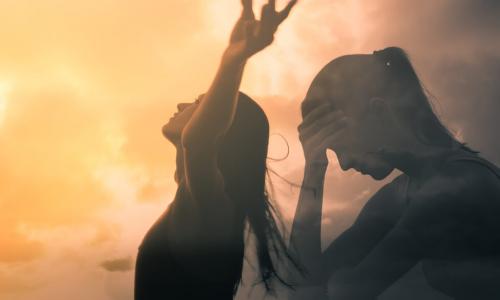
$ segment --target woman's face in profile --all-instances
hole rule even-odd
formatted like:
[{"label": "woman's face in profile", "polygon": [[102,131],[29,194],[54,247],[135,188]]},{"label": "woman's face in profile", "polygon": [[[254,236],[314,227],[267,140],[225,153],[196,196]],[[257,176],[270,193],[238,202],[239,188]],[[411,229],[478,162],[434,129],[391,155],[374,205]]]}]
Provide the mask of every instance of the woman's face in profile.
[{"label": "woman's face in profile", "polygon": [[393,171],[393,167],[387,163],[379,153],[381,139],[378,136],[377,131],[372,124],[365,124],[365,119],[359,118],[354,120],[346,130],[345,137],[337,141],[336,145],[332,145],[331,149],[335,152],[339,162],[340,167],[344,170],[354,169],[359,172],[365,175],[369,175],[375,179],[380,180],[385,178]]},{"label": "woman's face in profile", "polygon": [[182,132],[182,131],[190,119],[196,109],[198,105],[199,101],[198,100],[192,103],[179,103],[177,106],[178,111],[176,112],[162,128],[163,135],[170,141],[174,144],[179,144]]},{"label": "woman's face in profile", "polygon": [[359,172],[365,175],[369,175],[375,179],[380,180],[386,177],[393,171],[393,167],[385,160],[380,150],[386,148],[393,142],[391,131],[388,127],[394,127],[390,120],[368,108],[364,104],[361,109],[356,103],[363,104],[363,101],[356,101],[350,99],[343,103],[350,103],[342,109],[345,117],[349,119],[348,125],[344,126],[344,133],[331,145],[330,149],[336,153],[340,166],[344,170],[354,169]]}]

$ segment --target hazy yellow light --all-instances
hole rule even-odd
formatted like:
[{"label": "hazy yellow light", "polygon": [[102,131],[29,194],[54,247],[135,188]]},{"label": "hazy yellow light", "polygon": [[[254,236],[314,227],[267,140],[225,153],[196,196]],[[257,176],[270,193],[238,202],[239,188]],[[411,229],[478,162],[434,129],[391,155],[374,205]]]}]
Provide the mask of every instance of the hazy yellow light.
[{"label": "hazy yellow light", "polygon": [[6,82],[0,82],[0,126],[2,126],[3,122],[4,121],[7,107],[7,95],[10,90],[10,85]]}]

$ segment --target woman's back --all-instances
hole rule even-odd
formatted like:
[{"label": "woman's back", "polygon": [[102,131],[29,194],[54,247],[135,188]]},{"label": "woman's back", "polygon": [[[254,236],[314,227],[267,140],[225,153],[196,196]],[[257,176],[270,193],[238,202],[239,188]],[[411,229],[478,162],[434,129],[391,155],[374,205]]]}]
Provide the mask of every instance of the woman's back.
[{"label": "woman's back", "polygon": [[496,177],[488,186],[497,185],[484,189],[478,188],[475,198],[468,195],[457,195],[457,202],[468,203],[470,205],[456,205],[462,209],[454,210],[457,215],[461,212],[463,217],[455,219],[443,217],[443,222],[448,222],[448,226],[453,226],[455,237],[444,237],[439,245],[434,245],[429,258],[423,260],[423,270],[429,284],[438,290],[457,299],[498,299],[500,295],[497,284],[500,280],[500,238],[498,231],[500,224],[497,213],[500,212],[500,170],[492,163],[476,155],[470,154],[458,154],[449,158],[448,163],[454,164],[458,163],[465,167],[481,169],[485,174],[489,174],[492,179]]}]

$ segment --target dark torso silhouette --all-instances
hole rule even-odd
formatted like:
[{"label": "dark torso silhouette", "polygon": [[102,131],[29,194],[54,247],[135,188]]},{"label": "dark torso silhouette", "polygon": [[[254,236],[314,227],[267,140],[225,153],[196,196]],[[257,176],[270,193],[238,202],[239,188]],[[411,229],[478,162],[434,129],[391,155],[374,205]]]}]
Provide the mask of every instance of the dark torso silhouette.
[{"label": "dark torso silhouette", "polygon": [[[235,241],[230,246],[210,245],[200,246],[195,239],[191,245],[176,246],[174,241],[168,237],[174,226],[171,222],[176,218],[188,218],[188,215],[184,216],[185,210],[178,208],[186,196],[185,189],[181,183],[178,190],[175,199],[166,211],[149,230],[140,246],[136,264],[135,287],[135,300],[220,299],[232,299],[237,285],[241,276],[244,249],[242,237],[235,236]],[[175,228],[181,236],[184,228]]]},{"label": "dark torso silhouette", "polygon": [[[423,219],[420,225],[422,227],[421,234],[427,242],[423,244],[425,258],[422,261],[423,270],[427,281],[433,288],[457,300],[464,299],[500,299],[500,231],[500,195],[497,189],[473,195],[450,194],[449,197],[454,197],[457,204],[455,207],[445,207],[436,202],[435,211],[442,223],[435,227],[434,221],[439,219],[431,216],[428,220]],[[410,181],[408,176],[402,175],[393,182],[398,188],[400,197],[395,197],[391,211],[395,220],[406,211],[413,201],[419,201],[412,198],[409,186]],[[483,167],[500,180],[500,171],[496,166],[484,159],[472,154],[457,154],[448,158],[445,164],[465,163]],[[476,204],[481,198],[481,205]]]},{"label": "dark torso silhouette", "polygon": [[[425,277],[430,286],[454,299],[461,300],[480,300],[500,299],[500,172],[498,167],[475,154],[462,151],[452,152],[444,160],[440,170],[422,182],[412,182],[406,174],[401,175],[383,188],[366,203],[356,222],[364,222],[367,217],[378,222],[369,221],[370,226],[354,227],[346,231],[335,240],[324,252],[324,262],[330,272],[324,280],[333,279],[329,275],[344,267],[353,268],[358,262],[358,257],[362,258],[368,254],[399,222],[411,220],[407,224],[415,242],[420,248],[419,255]],[[420,189],[424,183],[436,188],[435,194],[422,201]],[[481,180],[475,180],[466,175],[456,174],[461,170],[466,173],[470,171],[481,174]],[[292,299],[309,299],[302,296],[292,296]],[[326,299],[326,290],[320,299]],[[414,246],[401,245],[402,248]],[[409,214],[416,217],[408,218]],[[393,262],[398,263],[396,257]]]},{"label": "dark torso silhouette", "polygon": [[[500,216],[500,195],[497,190],[486,190],[476,195],[456,195],[458,201],[468,201],[472,205],[450,211],[456,215],[455,220],[460,220],[459,224],[450,222],[447,232],[451,235],[432,245],[427,245],[427,258],[423,260],[423,270],[429,284],[434,288],[456,299],[500,299],[500,234],[499,230]],[[500,170],[494,165],[486,160],[474,155],[458,155],[449,159],[449,163],[470,163],[484,167],[500,180]],[[481,204],[476,206],[473,202],[478,202],[481,197]]]}]

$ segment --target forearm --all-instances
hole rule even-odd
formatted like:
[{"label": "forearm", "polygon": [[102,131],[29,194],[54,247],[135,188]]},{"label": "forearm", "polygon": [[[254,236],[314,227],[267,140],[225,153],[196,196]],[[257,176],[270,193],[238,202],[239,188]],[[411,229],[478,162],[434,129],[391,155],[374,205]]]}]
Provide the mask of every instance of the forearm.
[{"label": "forearm", "polygon": [[276,12],[275,1],[270,1],[263,6],[261,20],[257,21],[253,12],[252,1],[244,0],[243,5],[243,11],[232,32],[229,44],[225,51],[217,74],[209,89],[183,131],[181,138],[183,146],[199,150],[200,146],[215,145],[219,137],[223,135],[231,125],[237,105],[238,93],[241,82],[245,64],[250,57],[264,49],[272,43],[275,33],[279,26],[288,16],[292,8],[298,1],[291,0],[282,11]]},{"label": "forearm", "polygon": [[184,146],[210,144],[215,143],[219,137],[223,135],[231,125],[236,109],[239,89],[241,82],[244,68],[246,63],[246,59],[229,56],[226,51],[223,56],[214,80],[204,96],[195,112],[182,132],[182,142]]},{"label": "forearm", "polygon": [[307,278],[306,282],[315,282],[319,280],[322,274],[321,247],[321,226],[323,193],[323,187],[327,164],[311,164],[307,163],[305,169],[303,182],[291,232],[290,245],[290,250],[296,252],[301,264],[306,268]]},{"label": "forearm", "polygon": [[332,299],[374,299],[412,268],[422,257],[421,247],[409,231],[400,227],[396,227],[358,264],[354,268],[342,270],[331,277],[329,285],[329,294]]}]

